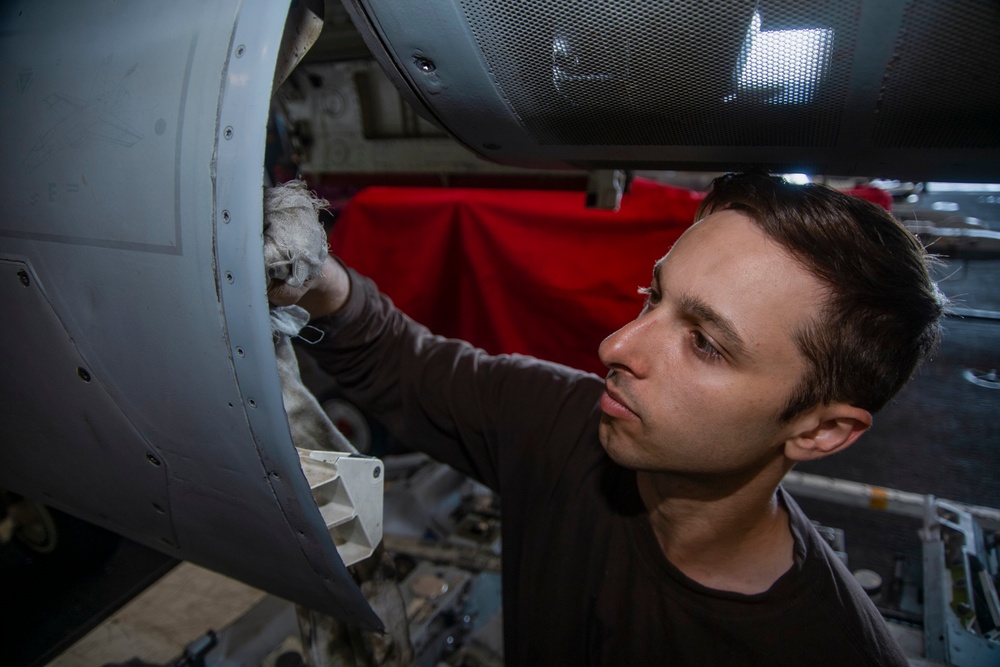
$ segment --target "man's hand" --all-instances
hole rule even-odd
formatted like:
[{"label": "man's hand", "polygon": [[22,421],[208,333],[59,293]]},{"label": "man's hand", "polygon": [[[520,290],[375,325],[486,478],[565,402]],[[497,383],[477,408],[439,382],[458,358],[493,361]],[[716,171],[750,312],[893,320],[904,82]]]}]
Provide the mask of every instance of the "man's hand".
[{"label": "man's hand", "polygon": [[320,275],[297,287],[291,287],[283,281],[273,280],[268,284],[268,301],[275,306],[285,306],[295,304],[307,309],[312,319],[337,312],[346,302],[350,294],[350,278],[344,266],[332,256],[327,255]]},{"label": "man's hand", "polygon": [[267,296],[270,303],[274,306],[287,306],[296,304],[309,290],[312,286],[314,280],[309,280],[297,287],[292,287],[283,281],[275,280],[271,280],[268,286]]}]

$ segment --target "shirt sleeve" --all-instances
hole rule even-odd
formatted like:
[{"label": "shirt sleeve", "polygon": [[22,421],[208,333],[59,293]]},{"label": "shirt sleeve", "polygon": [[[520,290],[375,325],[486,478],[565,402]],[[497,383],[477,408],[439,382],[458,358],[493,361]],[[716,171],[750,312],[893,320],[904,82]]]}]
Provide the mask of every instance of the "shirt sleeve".
[{"label": "shirt sleeve", "polygon": [[324,331],[324,340],[312,349],[319,365],[334,377],[346,398],[373,414],[401,441],[426,453],[502,493],[503,480],[517,479],[519,471],[532,469],[534,476],[549,466],[556,475],[585,429],[593,429],[592,419],[604,383],[597,376],[521,355],[491,355],[462,341],[437,336],[399,311],[372,281],[349,269],[352,290],[347,303],[337,314],[315,319],[312,324]]}]

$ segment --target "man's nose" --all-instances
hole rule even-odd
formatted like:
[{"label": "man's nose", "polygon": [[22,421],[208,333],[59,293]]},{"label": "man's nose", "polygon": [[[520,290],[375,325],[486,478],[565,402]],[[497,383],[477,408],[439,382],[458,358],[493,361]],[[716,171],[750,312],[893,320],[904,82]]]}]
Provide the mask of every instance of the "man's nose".
[{"label": "man's nose", "polygon": [[600,345],[598,351],[601,362],[611,370],[627,373],[637,377],[643,377],[648,371],[647,355],[643,353],[643,339],[648,330],[652,318],[646,317],[639,317],[605,338]]}]

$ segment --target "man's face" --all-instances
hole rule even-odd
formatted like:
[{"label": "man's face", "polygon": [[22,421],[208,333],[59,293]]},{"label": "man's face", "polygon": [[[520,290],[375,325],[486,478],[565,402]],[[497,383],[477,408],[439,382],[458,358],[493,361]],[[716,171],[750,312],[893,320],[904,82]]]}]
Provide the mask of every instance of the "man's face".
[{"label": "man's face", "polygon": [[612,458],[624,466],[640,470],[724,474],[750,470],[777,456],[796,424],[779,424],[777,416],[805,371],[807,363],[794,342],[794,334],[817,316],[825,296],[821,283],[741,213],[722,210],[707,217],[688,230],[657,265],[646,305],[638,318],[603,341],[598,352],[603,363],[611,369],[600,405],[604,413],[600,427],[600,440]]}]

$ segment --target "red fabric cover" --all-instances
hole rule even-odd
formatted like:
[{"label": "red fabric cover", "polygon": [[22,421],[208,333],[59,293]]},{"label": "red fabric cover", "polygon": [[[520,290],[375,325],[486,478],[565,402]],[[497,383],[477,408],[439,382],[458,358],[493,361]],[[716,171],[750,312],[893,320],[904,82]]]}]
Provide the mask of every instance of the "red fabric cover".
[{"label": "red fabric cover", "polygon": [[[596,354],[600,340],[638,315],[643,300],[635,290],[650,283],[652,266],[693,221],[693,215],[704,194],[637,178],[617,213],[585,209],[583,192],[446,188],[369,187],[350,199],[330,233],[331,251],[377,284],[403,311],[438,334],[464,339],[493,353],[520,352],[604,375],[605,371]],[[884,191],[864,186],[848,192],[891,209],[891,197]]]},{"label": "red fabric cover", "polygon": [[653,263],[664,255],[679,235],[691,224],[702,193],[636,179],[617,212],[586,210],[583,192],[370,187],[356,195],[344,209],[330,233],[331,252],[374,281],[406,313],[438,334],[464,339],[492,353],[520,352],[604,375],[596,350],[603,338],[638,315],[643,301],[636,288],[649,285]]},{"label": "red fabric cover", "polygon": [[845,191],[849,194],[870,201],[882,207],[891,212],[893,202],[891,194],[885,190],[866,185],[862,185]]}]

